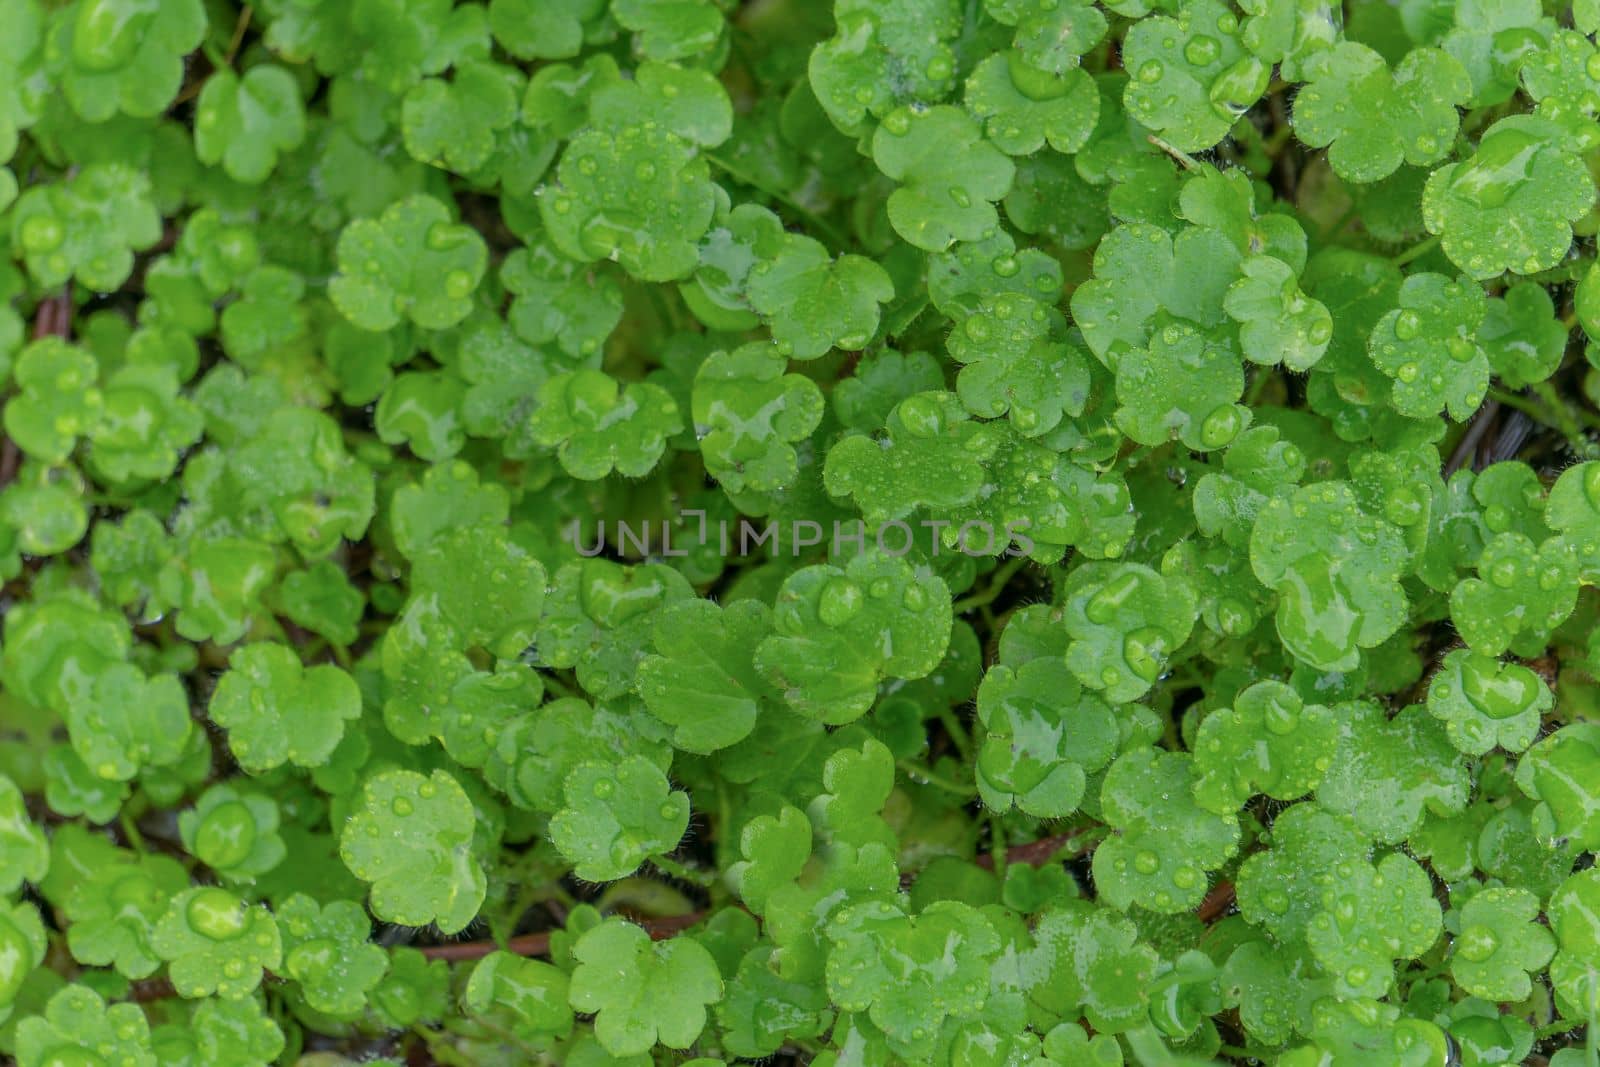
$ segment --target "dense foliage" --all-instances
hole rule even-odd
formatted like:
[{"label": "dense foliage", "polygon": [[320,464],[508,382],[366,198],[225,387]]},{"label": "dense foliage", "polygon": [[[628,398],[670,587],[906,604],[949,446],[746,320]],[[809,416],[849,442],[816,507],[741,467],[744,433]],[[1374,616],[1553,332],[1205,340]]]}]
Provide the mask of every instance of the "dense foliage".
[{"label": "dense foliage", "polygon": [[231,1067],[283,1063],[1059,1067],[1257,1062],[1292,1067],[1596,1066],[1600,1019],[1600,354],[1598,0],[849,0],[0,0],[0,1054],[25,1067]]}]

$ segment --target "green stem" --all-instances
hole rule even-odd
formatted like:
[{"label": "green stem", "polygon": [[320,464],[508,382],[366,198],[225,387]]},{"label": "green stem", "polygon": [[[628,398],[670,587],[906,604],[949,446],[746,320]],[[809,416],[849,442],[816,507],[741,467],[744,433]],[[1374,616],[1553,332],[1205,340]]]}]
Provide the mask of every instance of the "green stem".
[{"label": "green stem", "polygon": [[1003,885],[1007,875],[1007,841],[1000,814],[992,812],[989,819],[990,829],[990,846],[994,872]]},{"label": "green stem", "polygon": [[932,786],[962,798],[969,799],[977,795],[976,787],[958,782],[926,767],[909,760],[899,760],[896,765],[915,783]]},{"label": "green stem", "polygon": [[129,808],[125,807],[119,814],[119,824],[124,836],[128,843],[134,850],[142,855],[147,851],[143,837],[137,827],[135,817]]},{"label": "green stem", "polygon": [[1423,256],[1439,244],[1442,239],[1442,235],[1434,235],[1410,247],[1392,258],[1391,262],[1396,266],[1403,266]]},{"label": "green stem", "polygon": [[740,167],[716,155],[708,153],[704,157],[710,163],[737,181],[759,191],[782,204],[830,239],[837,251],[851,244],[847,237],[832,224],[782,191],[771,188]]},{"label": "green stem", "polygon": [[714,875],[690,867],[666,856],[654,856],[649,862],[664,874],[704,889],[709,889],[717,882]]},{"label": "green stem", "polygon": [[1559,428],[1562,432],[1575,447],[1581,448],[1583,441],[1583,431],[1578,421],[1573,415],[1569,407],[1557,392],[1552,384],[1546,380],[1530,384],[1530,388],[1540,399],[1556,420]]},{"label": "green stem", "polygon": [[971,762],[972,750],[970,735],[964,725],[950,708],[946,706],[941,708],[938,714],[940,720],[957,751],[964,762]]},{"label": "green stem", "polygon": [[991,603],[1000,596],[1009,580],[1030,560],[1025,555],[1016,557],[1003,564],[993,572],[993,576],[983,592],[970,595],[955,602],[952,609],[954,614],[958,615]]},{"label": "green stem", "polygon": [[1267,367],[1256,367],[1248,392],[1243,401],[1244,406],[1255,407],[1266,387],[1273,377],[1272,369]]},{"label": "green stem", "polygon": [[1194,158],[1163,139],[1153,134],[1147,134],[1147,141],[1167,154],[1180,164],[1186,170],[1194,170],[1199,169],[1200,165]]}]

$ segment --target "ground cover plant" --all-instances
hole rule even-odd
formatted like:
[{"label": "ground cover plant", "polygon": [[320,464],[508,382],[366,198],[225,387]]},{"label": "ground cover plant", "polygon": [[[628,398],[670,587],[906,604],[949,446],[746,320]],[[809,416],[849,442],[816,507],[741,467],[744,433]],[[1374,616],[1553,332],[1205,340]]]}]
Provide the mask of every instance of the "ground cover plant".
[{"label": "ground cover plant", "polygon": [[1507,0],[486,0],[0,0],[0,1059],[27,1067],[237,1067],[273,1063],[1062,1067],[1247,1063],[1300,1067],[1600,1065],[1600,421],[1599,4]]}]

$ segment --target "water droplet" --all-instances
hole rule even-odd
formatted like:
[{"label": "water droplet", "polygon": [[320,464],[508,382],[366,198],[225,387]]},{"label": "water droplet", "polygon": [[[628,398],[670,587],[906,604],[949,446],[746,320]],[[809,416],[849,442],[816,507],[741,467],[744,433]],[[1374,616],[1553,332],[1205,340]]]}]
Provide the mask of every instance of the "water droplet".
[{"label": "water droplet", "polygon": [[1263,712],[1263,722],[1269,732],[1281,736],[1291,734],[1298,727],[1301,708],[1301,703],[1298,697],[1291,691],[1276,687],[1268,697]]},{"label": "water droplet", "polygon": [[1474,924],[1465,928],[1455,944],[1456,952],[1465,959],[1474,962],[1482,962],[1493,956],[1499,946],[1497,936],[1491,928],[1481,924]]},{"label": "water droplet", "polygon": [[476,283],[473,277],[469,272],[462,270],[453,270],[447,274],[445,285],[447,295],[454,299],[462,299],[469,295],[475,287]]},{"label": "water droplet", "polygon": [[1148,683],[1153,683],[1159,678],[1163,660],[1166,653],[1167,641],[1165,634],[1153,627],[1145,627],[1136,630],[1126,636],[1123,643],[1123,655],[1129,667],[1137,677]]},{"label": "water droplet", "polygon": [[1145,62],[1139,68],[1136,75],[1138,80],[1146,84],[1152,84],[1159,81],[1164,76],[1164,65],[1158,60],[1151,59]]},{"label": "water droplet", "polygon": [[1220,406],[1207,415],[1201,425],[1200,438],[1203,445],[1210,449],[1220,448],[1228,444],[1238,435],[1244,424],[1244,414],[1238,405],[1229,404]]},{"label": "water droplet", "polygon": [[1154,874],[1160,867],[1159,857],[1151,850],[1141,850],[1135,856],[1133,861],[1134,867],[1140,874],[1149,875]]},{"label": "water droplet", "polygon": [[1408,309],[1399,313],[1394,324],[1394,332],[1397,338],[1402,341],[1411,341],[1420,335],[1422,324],[1420,315],[1416,312]]},{"label": "water droplet", "polygon": [[247,924],[243,903],[227,891],[213,886],[196,890],[186,906],[185,915],[190,928],[213,941],[227,941],[241,936],[245,931]]},{"label": "water droplet", "polygon": [[834,578],[829,581],[821,592],[818,603],[818,617],[825,625],[836,628],[847,624],[860,613],[864,605],[864,599],[860,586],[846,578]]},{"label": "water droplet", "polygon": [[396,796],[391,803],[391,810],[395,816],[403,818],[408,816],[414,812],[414,804],[409,798],[402,796]]},{"label": "water droplet", "polygon": [[1191,38],[1185,46],[1184,51],[1184,57],[1192,65],[1202,67],[1207,66],[1216,61],[1220,53],[1220,44],[1216,38],[1203,34],[1198,34]]}]

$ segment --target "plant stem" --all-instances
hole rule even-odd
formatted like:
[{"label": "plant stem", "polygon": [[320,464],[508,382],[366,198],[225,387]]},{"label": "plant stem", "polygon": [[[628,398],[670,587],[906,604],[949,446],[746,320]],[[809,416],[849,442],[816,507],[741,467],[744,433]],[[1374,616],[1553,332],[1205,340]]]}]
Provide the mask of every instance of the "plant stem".
[{"label": "plant stem", "polygon": [[953,613],[957,615],[991,603],[1001,595],[1007,583],[1030,560],[1025,556],[1018,556],[1003,564],[994,571],[992,578],[983,592],[970,595],[955,602],[952,608]]},{"label": "plant stem", "polygon": [[768,186],[740,167],[717,155],[706,153],[704,159],[734,179],[774,199],[802,218],[832,241],[836,251],[847,247],[850,243],[846,236],[828,221],[802,205],[791,196]]},{"label": "plant stem", "polygon": [[946,706],[940,709],[938,716],[940,720],[962,760],[971,761],[972,752],[970,735],[965,727],[950,708]]},{"label": "plant stem", "polygon": [[1000,814],[991,812],[989,819],[990,831],[990,847],[994,860],[994,871],[1002,885],[1006,879],[1008,862],[1006,838]]},{"label": "plant stem", "polygon": [[1199,168],[1200,164],[1191,156],[1154,134],[1149,134],[1146,139],[1153,145],[1160,149],[1174,159],[1186,170],[1194,170]]},{"label": "plant stem", "polygon": [[709,889],[717,882],[714,875],[690,867],[666,856],[655,856],[650,859],[651,864],[664,874],[704,889]]},{"label": "plant stem", "polygon": [[1434,235],[1415,244],[1392,258],[1391,262],[1396,266],[1403,266],[1423,256],[1439,244],[1442,239],[1441,235]]},{"label": "plant stem", "polygon": [[1581,425],[1570,408],[1557,392],[1549,381],[1534,382],[1530,387],[1543,403],[1557,422],[1557,427],[1566,437],[1575,450],[1581,451],[1586,443]]},{"label": "plant stem", "polygon": [[977,795],[976,787],[958,782],[911,760],[899,760],[897,765],[911,780],[919,784],[929,785],[965,799],[969,799]]}]

